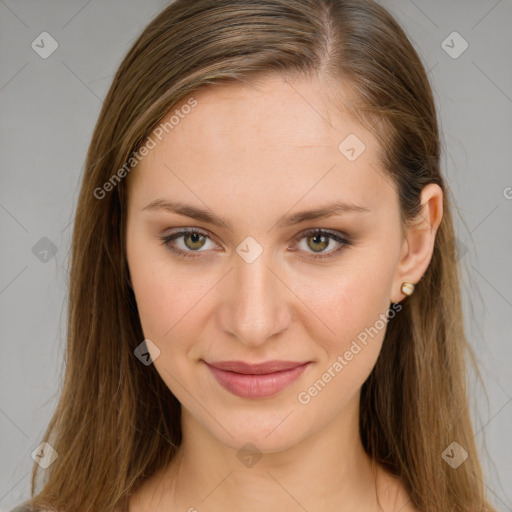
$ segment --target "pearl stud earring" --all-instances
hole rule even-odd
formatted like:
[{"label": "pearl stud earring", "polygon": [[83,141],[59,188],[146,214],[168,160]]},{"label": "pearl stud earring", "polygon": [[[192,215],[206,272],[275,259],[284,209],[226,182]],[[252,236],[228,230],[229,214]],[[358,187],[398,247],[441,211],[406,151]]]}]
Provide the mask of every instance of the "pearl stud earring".
[{"label": "pearl stud earring", "polygon": [[415,288],[415,284],[407,282],[403,282],[401,286],[401,290],[405,295],[409,296],[413,294]]}]

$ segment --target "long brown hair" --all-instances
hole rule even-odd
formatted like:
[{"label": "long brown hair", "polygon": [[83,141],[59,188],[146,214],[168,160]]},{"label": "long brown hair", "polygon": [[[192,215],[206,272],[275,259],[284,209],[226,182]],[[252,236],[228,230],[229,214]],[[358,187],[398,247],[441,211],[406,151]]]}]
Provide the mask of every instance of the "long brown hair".
[{"label": "long brown hair", "polygon": [[[437,233],[432,261],[412,296],[405,299],[399,318],[389,323],[380,356],[361,392],[360,430],[364,449],[374,459],[402,478],[415,505],[422,512],[493,511],[485,496],[485,487],[474,438],[466,393],[466,355],[480,378],[473,354],[465,336],[450,194],[440,171],[441,146],[434,98],[423,64],[401,27],[383,7],[371,0],[178,0],[167,7],[147,26],[121,63],[105,100],[89,148],[75,217],[70,270],[67,344],[63,384],[60,400],[43,438],[57,451],[58,457],[44,472],[44,486],[35,494],[39,466],[35,463],[32,475],[32,505],[63,511],[113,511],[150,476],[170,462],[181,442],[180,405],[152,365],[142,365],[133,351],[144,339],[129,278],[124,248],[126,201],[126,175],[136,171],[136,153],[171,108],[200,88],[234,80],[247,83],[273,73],[290,78],[315,75],[332,78],[350,86],[350,97],[345,106],[380,140],[382,168],[397,187],[404,226],[419,214],[421,188],[435,182],[444,190],[443,219]],[[454,469],[441,456],[453,441],[470,454],[465,462]]]}]

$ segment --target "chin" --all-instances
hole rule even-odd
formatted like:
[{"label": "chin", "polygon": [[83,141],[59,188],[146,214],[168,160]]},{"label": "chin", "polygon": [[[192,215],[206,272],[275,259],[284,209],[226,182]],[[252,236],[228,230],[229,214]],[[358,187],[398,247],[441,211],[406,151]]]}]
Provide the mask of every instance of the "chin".
[{"label": "chin", "polygon": [[238,450],[248,444],[252,444],[262,453],[280,452],[289,449],[307,437],[310,425],[307,419],[299,416],[300,409],[284,408],[279,407],[273,412],[241,411],[237,414],[232,410],[227,414],[223,416],[222,428],[217,423],[208,425],[211,434],[224,444]]}]

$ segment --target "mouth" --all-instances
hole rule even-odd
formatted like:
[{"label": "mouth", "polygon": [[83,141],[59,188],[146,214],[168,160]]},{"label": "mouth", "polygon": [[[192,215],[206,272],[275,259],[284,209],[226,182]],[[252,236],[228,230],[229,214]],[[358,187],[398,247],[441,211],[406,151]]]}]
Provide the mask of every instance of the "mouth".
[{"label": "mouth", "polygon": [[230,392],[240,397],[256,399],[268,397],[276,394],[288,386],[297,379],[312,362],[269,361],[257,364],[252,364],[239,361],[224,361],[208,363],[204,361],[207,366],[220,385]]}]

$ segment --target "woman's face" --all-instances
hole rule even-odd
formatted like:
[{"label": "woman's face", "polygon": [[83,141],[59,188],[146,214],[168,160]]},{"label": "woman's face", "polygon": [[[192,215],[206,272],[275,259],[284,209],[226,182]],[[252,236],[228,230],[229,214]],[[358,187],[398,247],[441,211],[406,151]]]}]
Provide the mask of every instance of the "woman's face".
[{"label": "woman's face", "polygon": [[[194,94],[193,108],[173,108],[174,121],[152,138],[156,144],[130,174],[126,247],[132,286],[135,293],[143,331],[161,378],[182,404],[183,420],[236,449],[250,442],[263,452],[279,451],[295,444],[357,409],[360,389],[376,362],[385,332],[385,319],[391,303],[403,300],[400,283],[413,277],[399,274],[403,246],[397,192],[379,167],[376,139],[346,114],[333,107],[326,83],[270,78],[256,88],[231,84],[201,90]],[[229,361],[255,364],[273,361],[292,363],[293,369],[269,365],[254,376],[254,368],[230,366],[215,370],[209,364]]]}]

